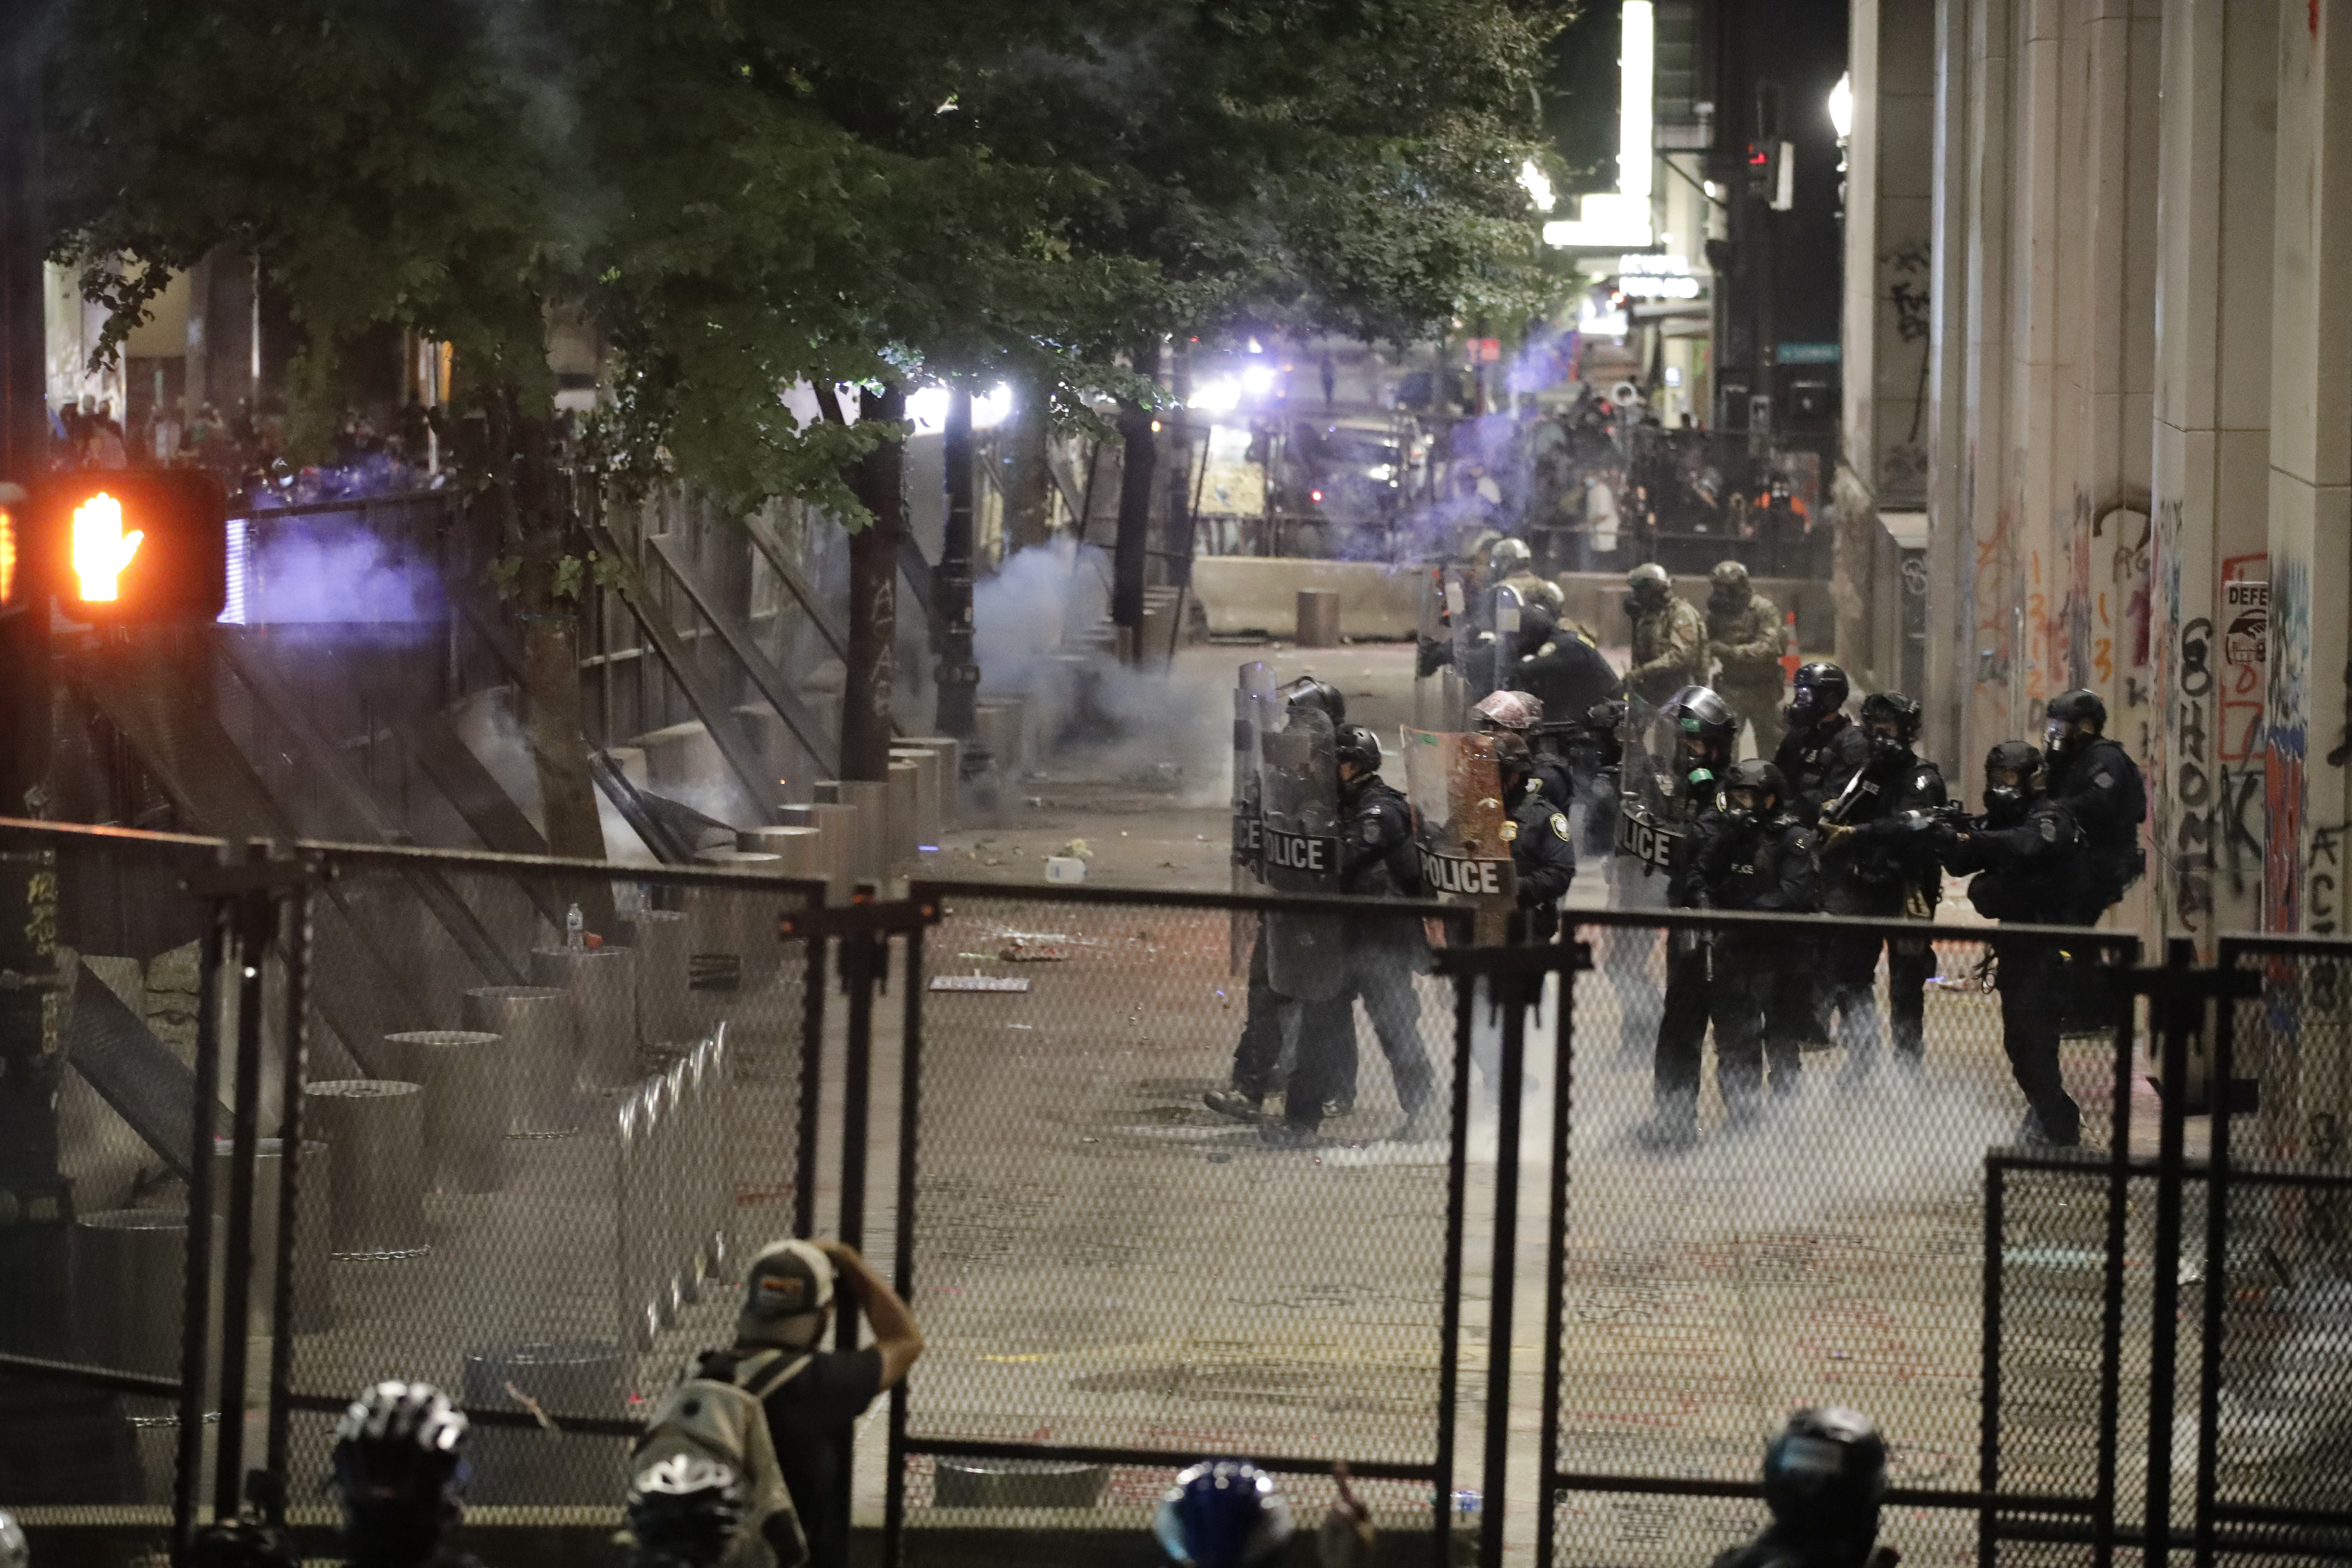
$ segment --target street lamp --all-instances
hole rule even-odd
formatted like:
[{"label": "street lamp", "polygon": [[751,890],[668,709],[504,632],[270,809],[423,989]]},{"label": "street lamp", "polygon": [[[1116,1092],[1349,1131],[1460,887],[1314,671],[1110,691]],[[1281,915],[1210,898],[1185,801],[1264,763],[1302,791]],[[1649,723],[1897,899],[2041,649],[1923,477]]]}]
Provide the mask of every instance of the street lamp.
[{"label": "street lamp", "polygon": [[1849,73],[1843,74],[1828,96],[1826,102],[1828,114],[1839,141],[1843,143],[1849,138],[1852,130],[1853,100]]}]

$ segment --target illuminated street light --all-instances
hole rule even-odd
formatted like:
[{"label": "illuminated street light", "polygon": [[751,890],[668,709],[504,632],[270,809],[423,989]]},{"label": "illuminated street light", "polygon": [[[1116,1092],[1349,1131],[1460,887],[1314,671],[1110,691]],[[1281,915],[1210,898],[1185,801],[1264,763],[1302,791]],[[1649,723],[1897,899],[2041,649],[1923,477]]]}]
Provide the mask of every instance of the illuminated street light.
[{"label": "illuminated street light", "polygon": [[1538,213],[1548,213],[1553,210],[1556,199],[1551,183],[1532,159],[1524,160],[1517,182],[1528,193],[1531,206]]},{"label": "illuminated street light", "polygon": [[1853,123],[1853,100],[1849,74],[1843,74],[1827,97],[1827,111],[1838,139],[1842,143],[1850,136]]},{"label": "illuminated street light", "polygon": [[1541,233],[1546,243],[1559,247],[1627,250],[1645,249],[1655,242],[1650,220],[1654,174],[1654,126],[1653,79],[1655,59],[1655,19],[1653,0],[1623,0],[1621,14],[1619,163],[1618,190],[1581,196],[1577,218],[1545,223]]}]

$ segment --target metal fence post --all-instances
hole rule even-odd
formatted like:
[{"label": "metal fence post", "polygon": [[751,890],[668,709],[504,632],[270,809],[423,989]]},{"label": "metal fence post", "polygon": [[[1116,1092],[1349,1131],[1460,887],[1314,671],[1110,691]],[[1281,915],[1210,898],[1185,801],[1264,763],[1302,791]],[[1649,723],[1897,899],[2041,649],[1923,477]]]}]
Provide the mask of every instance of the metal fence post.
[{"label": "metal fence post", "polygon": [[286,952],[286,1001],[279,1130],[280,1156],[265,1468],[270,1479],[264,1506],[268,1523],[282,1527],[285,1520],[295,1312],[295,1256],[304,1086],[307,1077],[307,1031],[312,917],[308,880],[293,889],[283,930]]},{"label": "metal fence post", "polygon": [[[1506,1520],[1502,1501],[1507,1492],[1509,1438],[1511,1337],[1513,1329],[1521,1098],[1528,977],[1488,973],[1489,1004],[1501,1007],[1503,1033],[1496,1087],[1499,1103],[1494,1208],[1488,1362],[1479,1556],[1481,1568],[1499,1568],[1503,1562]],[[1539,998],[1541,976],[1532,977]]]},{"label": "metal fence post", "polygon": [[2170,1557],[2173,1430],[2176,1401],[2184,1142],[2189,1088],[2187,1074],[2189,1035],[2200,1020],[2204,998],[2186,984],[2194,953],[2189,940],[2176,938],[2167,942],[2165,977],[2174,983],[2152,995],[2151,1021],[2161,1054],[2158,1179],[2150,1276],[2150,1326],[2147,1446],[2143,1520],[2143,1559],[2149,1568],[2166,1568]]},{"label": "metal fence post", "polygon": [[189,1199],[184,1283],[181,1383],[173,1527],[173,1559],[184,1559],[193,1542],[200,1486],[210,1343],[209,1310],[213,1206],[214,1146],[218,1110],[220,971],[226,947],[226,933],[233,902],[226,898],[216,900],[201,948],[189,1161]]},{"label": "metal fence post", "polygon": [[[902,1301],[912,1300],[920,1083],[920,1049],[924,985],[923,935],[919,926],[907,933],[897,1185],[897,1231],[894,1261],[894,1288]],[[902,1560],[906,1507],[906,1436],[908,1390],[903,1377],[889,1395],[883,1559],[886,1568],[898,1568]]]},{"label": "metal fence post", "polygon": [[1474,973],[1458,972],[1455,980],[1455,1041],[1450,1116],[1446,1207],[1441,1302],[1439,1387],[1432,1505],[1434,1568],[1448,1568],[1451,1562],[1452,1493],[1459,1384],[1459,1349],[1466,1197],[1466,1150],[1471,1060],[1472,1014],[1478,980]]},{"label": "metal fence post", "polygon": [[[2097,1568],[2109,1568],[2114,1550],[2126,1237],[2126,1208],[2129,1193],[2129,1138],[2133,1047],[2133,993],[2120,985],[2114,994],[2116,1011],[2111,1106],[2108,1196],[2105,1262],[2095,1511],[2093,1517],[2093,1560]],[[2138,956],[2135,941],[2122,947],[2119,955],[2128,963]]]},{"label": "metal fence post", "polygon": [[[249,1315],[259,1102],[264,966],[269,937],[271,905],[266,894],[247,890],[237,898],[239,987],[232,1151],[220,1336],[220,1429],[216,1444],[214,1519],[218,1522],[238,1517],[242,1495],[243,1431],[250,1328]],[[267,847],[256,844],[247,859],[261,860]],[[276,1332],[288,1332],[291,1325],[274,1324]]]},{"label": "metal fence post", "polygon": [[816,1198],[821,1110],[820,1106],[829,942],[821,935],[807,937],[803,1004],[803,1037],[798,1111],[798,1145],[795,1163],[794,1235],[803,1238],[813,1236],[817,1223]]},{"label": "metal fence post", "polygon": [[1591,966],[1590,950],[1581,942],[1571,942],[1575,963],[1560,973],[1555,1027],[1555,1081],[1550,1133],[1543,1358],[1540,1394],[1536,1568],[1552,1568],[1556,1554],[1555,1521],[1558,1490],[1560,1390],[1564,1321],[1573,1059],[1573,984],[1576,973]]},{"label": "metal fence post", "polygon": [[1995,1500],[2000,1479],[2000,1436],[2006,1182],[2006,1167],[1990,1150],[1985,1158],[1985,1172],[1979,1488],[1979,1491],[1978,1557],[1979,1568],[1995,1568],[1998,1555],[1996,1538],[1998,1510]]}]

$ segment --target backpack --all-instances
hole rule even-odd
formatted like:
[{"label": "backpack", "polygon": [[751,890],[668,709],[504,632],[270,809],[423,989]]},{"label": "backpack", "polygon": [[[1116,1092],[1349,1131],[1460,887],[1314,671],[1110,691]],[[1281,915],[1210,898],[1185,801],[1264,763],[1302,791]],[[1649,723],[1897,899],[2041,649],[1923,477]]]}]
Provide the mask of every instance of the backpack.
[{"label": "backpack", "polygon": [[769,1350],[737,1360],[728,1352],[703,1355],[694,1373],[663,1396],[631,1453],[630,1472],[633,1476],[651,1464],[684,1454],[725,1464],[737,1474],[742,1493],[743,1518],[724,1563],[726,1568],[798,1568],[809,1559],[806,1541],[777,1460],[765,1419],[763,1398],[810,1365],[812,1355]]}]

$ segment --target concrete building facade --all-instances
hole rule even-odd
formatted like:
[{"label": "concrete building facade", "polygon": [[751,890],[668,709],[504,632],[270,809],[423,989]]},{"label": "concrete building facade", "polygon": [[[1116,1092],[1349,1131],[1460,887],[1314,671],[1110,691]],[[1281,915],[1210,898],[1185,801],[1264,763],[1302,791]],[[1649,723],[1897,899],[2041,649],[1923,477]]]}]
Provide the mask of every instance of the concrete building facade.
[{"label": "concrete building facade", "polygon": [[2102,692],[2114,733],[2141,759],[2150,783],[2149,875],[2110,919],[2150,937],[2251,930],[2329,933],[2345,926],[2342,858],[2352,710],[2352,0],[1853,0],[1843,478],[1860,504],[1927,514],[1927,745],[1975,798],[1983,753],[2000,739],[2040,739],[2042,704],[2074,685]]}]

